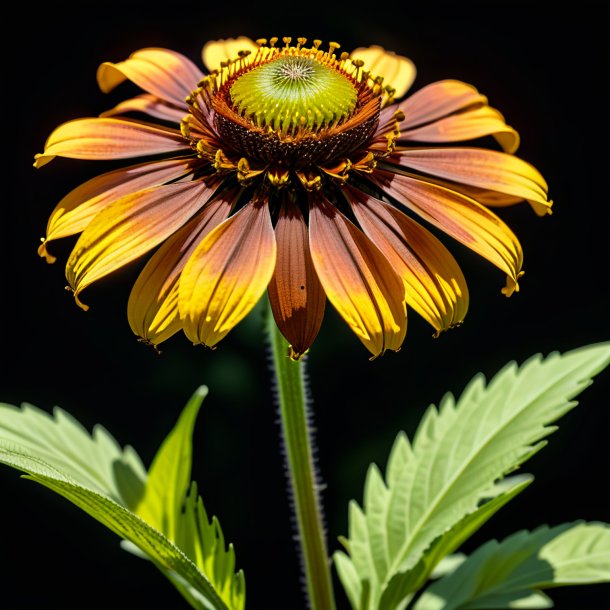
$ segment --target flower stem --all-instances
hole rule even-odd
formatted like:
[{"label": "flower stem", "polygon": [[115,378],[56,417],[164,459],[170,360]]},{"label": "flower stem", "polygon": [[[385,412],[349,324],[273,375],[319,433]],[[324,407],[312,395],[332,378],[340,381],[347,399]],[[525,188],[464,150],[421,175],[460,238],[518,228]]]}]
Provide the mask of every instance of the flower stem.
[{"label": "flower stem", "polygon": [[294,361],[288,357],[288,344],[277,328],[270,310],[268,316],[268,332],[271,341],[281,419],[282,431],[286,454],[287,468],[293,498],[308,595],[310,610],[334,610],[335,606],[329,561],[315,472],[312,448],[312,432],[309,425],[308,403],[304,378],[304,362]]}]

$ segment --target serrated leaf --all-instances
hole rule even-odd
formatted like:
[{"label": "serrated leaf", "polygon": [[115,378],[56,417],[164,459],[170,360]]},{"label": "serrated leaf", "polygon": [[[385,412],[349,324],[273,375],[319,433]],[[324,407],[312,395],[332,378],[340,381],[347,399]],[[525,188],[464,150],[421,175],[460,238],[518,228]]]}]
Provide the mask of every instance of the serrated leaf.
[{"label": "serrated leaf", "polygon": [[146,470],[137,454],[129,445],[122,449],[113,437],[101,425],[96,425],[91,435],[75,418],[56,406],[52,415],[28,404],[24,404],[21,408],[0,403],[0,441],[5,449],[13,446],[21,452],[33,455],[64,474],[71,480],[87,488],[98,492],[129,508],[135,508],[143,493]]},{"label": "serrated leaf", "polygon": [[413,610],[478,610],[502,608],[535,608],[550,607],[553,603],[538,590],[559,586],[610,582],[610,525],[598,523],[563,524],[553,528],[544,526],[532,532],[522,531],[512,535],[500,543],[494,540],[487,543],[475,551],[456,571],[433,584],[422,594]]},{"label": "serrated leaf", "polygon": [[[390,455],[384,482],[376,468],[370,469],[365,484],[364,509],[350,505],[348,546],[349,558],[361,581],[370,584],[370,598],[366,601],[371,610],[380,610],[380,601],[392,579],[394,589],[409,594],[408,587],[398,587],[397,578],[420,587],[421,580],[412,581],[410,573],[423,559],[425,551],[433,542],[469,516],[481,510],[470,523],[471,533],[513,496],[506,496],[486,508],[480,506],[482,502],[500,494],[502,490],[497,481],[516,468],[543,446],[543,439],[556,429],[549,425],[575,406],[571,399],[589,385],[591,377],[601,371],[610,361],[610,343],[584,347],[562,355],[554,353],[544,360],[538,355],[531,358],[520,367],[511,362],[486,385],[482,375],[476,376],[456,403],[452,395],[445,395],[438,410],[433,405],[428,409],[417,431],[412,446],[404,432],[398,436]],[[446,548],[430,562],[431,566],[454,548],[445,539]],[[429,577],[430,568],[421,573]]]},{"label": "serrated leaf", "polygon": [[21,409],[7,405],[0,405],[0,462],[28,473],[28,477],[61,494],[130,543],[124,547],[136,555],[150,559],[169,579],[192,606],[199,610],[243,610],[245,603],[245,585],[243,572],[234,573],[235,555],[232,546],[227,547],[217,518],[209,520],[195,485],[189,485],[192,456],[192,434],[196,416],[207,390],[200,388],[188,403],[174,428],[159,449],[148,477],[136,453],[129,447],[123,450],[103,428],[96,426],[92,437],[77,421],[59,409],[55,409],[55,418],[29,405]]}]

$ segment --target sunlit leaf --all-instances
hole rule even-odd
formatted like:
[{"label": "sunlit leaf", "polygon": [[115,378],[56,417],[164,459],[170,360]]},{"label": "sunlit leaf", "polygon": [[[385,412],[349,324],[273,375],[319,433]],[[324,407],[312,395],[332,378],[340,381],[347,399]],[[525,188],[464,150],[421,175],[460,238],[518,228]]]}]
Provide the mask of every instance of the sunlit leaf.
[{"label": "sunlit leaf", "polygon": [[554,528],[542,527],[532,532],[522,531],[510,536],[500,543],[494,540],[487,543],[478,549],[454,572],[431,585],[414,606],[414,610],[486,610],[504,608],[546,608],[552,606],[552,602],[538,590],[560,586],[610,582],[610,525],[578,523],[562,525]]},{"label": "sunlit leaf", "polygon": [[[395,608],[401,608],[412,592],[421,586],[435,566],[446,554],[450,553],[500,508],[527,485],[525,481],[508,490],[497,482],[545,445],[543,439],[556,429],[550,425],[576,405],[571,399],[589,385],[591,378],[610,362],[610,344],[606,343],[575,350],[562,355],[554,353],[545,359],[536,355],[519,367],[513,361],[501,371],[486,385],[483,375],[477,375],[465,390],[457,403],[451,394],[444,396],[439,408],[431,406],[425,414],[412,444],[404,434],[399,435],[390,454],[384,478],[376,466],[371,466],[366,478],[363,507],[350,503],[348,552],[340,561],[339,576],[356,610],[382,610],[390,594]],[[370,593],[362,600],[364,582]],[[420,575],[413,579],[413,570]],[[398,591],[404,596],[400,601]]]},{"label": "sunlit leaf", "polygon": [[146,470],[137,454],[129,445],[122,449],[113,437],[100,425],[95,425],[92,435],[75,419],[65,411],[55,406],[52,415],[26,403],[20,408],[0,403],[0,441],[5,448],[13,447],[23,453],[30,454],[63,474],[72,481],[108,497],[132,510],[140,500],[144,490]]},{"label": "sunlit leaf", "polygon": [[235,554],[232,546],[227,547],[217,518],[209,520],[195,485],[190,483],[192,456],[192,433],[197,414],[207,390],[201,387],[186,406],[176,425],[159,449],[148,475],[137,455],[130,447],[122,449],[104,428],[96,425],[92,436],[73,418],[60,409],[55,409],[53,417],[34,407],[27,405],[20,409],[9,405],[0,405],[0,462],[27,473],[27,477],[40,483],[62,495],[123,538],[123,546],[134,554],[151,560],[169,579],[191,605],[198,610],[243,610],[245,603],[245,584],[242,571],[235,573]]},{"label": "sunlit leaf", "polygon": [[156,454],[150,467],[143,496],[135,511],[141,518],[173,540],[176,540],[176,529],[181,519],[182,508],[190,484],[192,463],[192,437],[197,415],[203,400],[207,394],[207,388],[200,387],[184,408],[176,424],[163,442]]}]

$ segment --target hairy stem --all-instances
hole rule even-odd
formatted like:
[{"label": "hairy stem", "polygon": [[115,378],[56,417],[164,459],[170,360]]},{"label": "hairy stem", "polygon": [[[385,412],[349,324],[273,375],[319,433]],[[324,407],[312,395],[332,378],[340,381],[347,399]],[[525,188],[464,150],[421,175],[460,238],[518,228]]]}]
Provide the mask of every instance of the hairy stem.
[{"label": "hairy stem", "polygon": [[304,378],[304,362],[294,361],[288,357],[288,344],[277,328],[270,310],[268,316],[268,331],[272,348],[283,437],[286,453],[287,468],[293,499],[308,596],[311,610],[335,610],[329,561],[315,472],[312,447],[312,432],[309,425],[308,403]]}]

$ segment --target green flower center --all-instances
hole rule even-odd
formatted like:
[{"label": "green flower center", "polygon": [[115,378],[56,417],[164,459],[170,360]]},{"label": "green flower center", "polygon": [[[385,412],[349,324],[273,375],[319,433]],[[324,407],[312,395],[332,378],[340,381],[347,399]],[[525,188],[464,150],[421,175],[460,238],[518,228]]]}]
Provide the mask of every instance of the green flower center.
[{"label": "green flower center", "polygon": [[295,133],[300,130],[315,131],[335,125],[348,118],[355,108],[358,100],[358,91],[350,79],[333,68],[308,57],[296,56],[282,56],[252,70],[237,78],[230,88],[230,98],[235,110],[260,128],[269,128],[282,134]]}]

